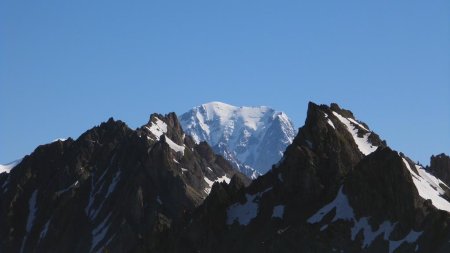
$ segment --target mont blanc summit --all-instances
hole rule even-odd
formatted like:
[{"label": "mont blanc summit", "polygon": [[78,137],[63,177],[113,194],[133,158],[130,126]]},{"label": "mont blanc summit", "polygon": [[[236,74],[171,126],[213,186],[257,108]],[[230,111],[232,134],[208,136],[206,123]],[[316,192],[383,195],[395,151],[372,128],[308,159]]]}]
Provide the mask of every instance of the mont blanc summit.
[{"label": "mont blanc summit", "polygon": [[209,143],[217,153],[222,155],[235,166],[239,170],[248,176],[254,178],[268,171],[272,166],[280,160],[286,147],[291,144],[295,136],[296,132],[291,121],[284,112],[277,111],[267,106],[249,107],[239,107],[219,102],[211,102],[193,108],[179,117],[184,130],[187,134],[191,135],[196,142],[205,141]]}]

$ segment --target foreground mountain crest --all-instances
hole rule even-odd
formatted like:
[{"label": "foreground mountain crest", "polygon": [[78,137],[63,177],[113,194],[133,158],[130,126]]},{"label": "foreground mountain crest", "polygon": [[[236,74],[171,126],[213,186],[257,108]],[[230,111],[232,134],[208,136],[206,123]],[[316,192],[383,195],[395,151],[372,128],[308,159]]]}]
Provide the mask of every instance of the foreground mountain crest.
[{"label": "foreground mountain crest", "polygon": [[145,251],[155,248],[158,238],[174,224],[183,220],[207,197],[214,182],[229,182],[236,173],[223,157],[215,155],[206,143],[195,144],[192,139],[184,134],[175,113],[165,115],[153,114],[147,124],[134,131],[127,127],[123,122],[110,119],[106,122],[84,133],[75,141],[71,139],[56,142],[38,147],[31,155],[27,156],[8,174],[4,173],[0,175],[0,185],[2,185],[0,223],[0,252],[100,252],[113,249],[118,252]]},{"label": "foreground mountain crest", "polygon": [[216,188],[194,214],[193,220],[176,236],[181,238],[172,251],[205,252],[239,252],[243,251],[296,252],[444,252],[449,249],[449,193],[447,185],[427,172],[424,168],[414,165],[409,158],[390,149],[366,124],[357,120],[351,112],[333,104],[329,106],[310,103],[306,121],[291,145],[287,149],[281,161],[267,173],[253,181],[251,185],[233,191],[225,187]]},{"label": "foreground mountain crest", "polygon": [[259,107],[238,107],[219,102],[211,102],[194,108],[180,116],[181,122],[186,132],[193,137],[195,142],[205,141],[209,143],[217,153],[222,155],[234,165],[240,171],[252,178],[256,178],[257,176],[266,172],[281,158],[286,147],[291,144],[295,135],[295,131],[292,123],[285,113],[276,111],[268,107],[263,106]]},{"label": "foreground mountain crest", "polygon": [[[202,107],[194,114],[186,114],[188,119],[204,117],[202,121],[191,121],[191,130],[204,123],[209,125],[192,137],[184,132],[175,114],[152,114],[147,124],[135,130],[130,129],[125,123],[112,119],[87,131],[77,139],[60,140],[41,146],[17,164],[10,164],[0,176],[0,252],[378,252],[398,253],[403,252],[450,252],[450,189],[447,184],[450,173],[450,158],[444,154],[432,157],[430,167],[422,167],[403,154],[393,150],[365,123],[357,119],[351,112],[335,104],[327,105],[308,104],[307,118],[290,145],[284,150],[282,158],[265,173],[250,183],[247,177],[235,170],[224,157],[215,154],[207,142],[202,142],[198,135],[209,129],[209,138],[241,140],[228,132],[239,128],[227,128],[225,122],[242,123],[242,129],[264,129],[274,124],[273,117],[283,117],[267,108],[240,109],[214,102],[211,108]],[[220,129],[213,135],[213,125]]]}]

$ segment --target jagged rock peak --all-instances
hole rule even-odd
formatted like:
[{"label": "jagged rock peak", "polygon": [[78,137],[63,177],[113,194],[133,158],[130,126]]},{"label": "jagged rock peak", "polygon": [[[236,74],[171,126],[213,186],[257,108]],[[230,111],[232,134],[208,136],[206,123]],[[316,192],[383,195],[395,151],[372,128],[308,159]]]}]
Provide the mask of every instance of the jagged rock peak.
[{"label": "jagged rock peak", "polygon": [[331,117],[332,116],[338,117],[338,119],[342,119],[343,118],[349,120],[353,127],[366,132],[370,132],[370,130],[369,126],[365,123],[357,119],[351,111],[340,107],[337,103],[332,103],[328,106],[329,105],[322,104],[318,105],[313,102],[309,102],[308,105],[308,114],[307,112],[308,117],[310,117],[314,114],[319,112],[318,111],[324,114],[319,116],[325,116],[325,118],[328,118],[328,114],[332,113]]},{"label": "jagged rock peak", "polygon": [[174,112],[170,112],[164,116],[158,113],[153,113],[150,115],[149,122],[146,124],[148,125],[152,125],[150,124],[155,123],[159,120],[161,120],[165,122],[170,127],[182,132],[181,126],[177,116]]},{"label": "jagged rock peak", "polygon": [[237,169],[251,177],[255,178],[256,176],[265,172],[281,158],[286,146],[291,143],[295,135],[295,130],[292,123],[285,113],[277,111],[267,106],[250,107],[244,106],[239,107],[219,102],[212,102],[197,106],[180,116],[180,120],[184,130],[198,143],[201,141],[206,141],[212,146],[215,151],[223,156],[233,164]]},{"label": "jagged rock peak", "polygon": [[116,120],[112,117],[109,117],[107,121],[103,122],[99,125],[100,128],[104,128],[104,129],[113,127],[117,127],[128,128],[127,124],[124,122],[120,120]]},{"label": "jagged rock peak", "polygon": [[163,138],[168,137],[172,141],[178,145],[182,145],[184,142],[186,137],[178,119],[178,118],[174,112],[168,113],[170,114],[163,115],[156,113],[151,114],[148,123],[144,125],[139,129],[140,133],[144,132],[149,140],[158,141]]},{"label": "jagged rock peak", "polygon": [[431,173],[440,179],[448,185],[450,185],[450,157],[443,153],[440,154],[435,156],[431,156],[429,169]]},{"label": "jagged rock peak", "polygon": [[386,147],[386,143],[383,141],[373,132],[356,120],[351,112],[340,108],[337,104],[331,106],[325,105],[320,105],[310,102],[308,105],[307,117],[304,126],[299,129],[299,132],[292,145],[287,148],[283,158],[273,170],[283,182],[284,187],[290,192],[301,192],[298,198],[305,203],[328,196],[333,195],[338,187],[346,177],[364,157],[371,154],[379,148]]},{"label": "jagged rock peak", "polygon": [[430,167],[435,168],[439,168],[446,169],[450,171],[450,156],[446,155],[445,153],[441,153],[441,154],[434,156],[433,154],[430,159]]},{"label": "jagged rock peak", "polygon": [[[337,103],[332,103],[330,106],[326,105],[318,105],[312,102],[309,102],[307,116],[304,128],[310,130],[306,132],[310,134],[313,132],[320,135],[330,132],[338,133],[355,144],[363,155],[367,155],[375,151],[377,147],[381,146],[382,147],[387,146],[386,142],[380,139],[380,137],[370,129],[368,125],[361,121],[356,119],[356,118],[350,110],[342,109]],[[307,143],[309,146],[313,146],[312,140],[304,139],[302,141]],[[319,138],[322,142],[325,138]],[[299,136],[303,137],[305,136],[301,135]]]},{"label": "jagged rock peak", "polygon": [[331,103],[329,107],[331,110],[336,112],[344,116],[344,117],[351,118],[355,118],[353,114],[350,110],[347,110],[342,108],[336,103]]}]

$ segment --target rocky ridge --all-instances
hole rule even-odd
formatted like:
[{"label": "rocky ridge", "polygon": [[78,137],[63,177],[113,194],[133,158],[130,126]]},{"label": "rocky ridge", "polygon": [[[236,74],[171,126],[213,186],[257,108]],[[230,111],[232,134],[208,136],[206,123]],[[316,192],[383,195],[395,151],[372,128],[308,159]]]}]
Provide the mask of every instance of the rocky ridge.
[{"label": "rocky ridge", "polygon": [[76,140],[70,139],[40,146],[31,154],[27,156],[8,173],[0,174],[1,191],[0,196],[0,252],[133,252],[164,251],[159,241],[173,225],[184,221],[207,196],[214,182],[229,182],[236,173],[228,162],[222,157],[215,155],[207,143],[203,142],[196,144],[190,136],[185,135],[174,112],[167,115],[152,114],[148,123],[136,130],[130,129],[125,123],[111,119],[104,123],[87,131]]},{"label": "rocky ridge", "polygon": [[256,179],[247,187],[235,182],[233,187],[226,185],[215,185],[211,194],[195,212],[191,221],[173,238],[181,238],[171,249],[175,252],[370,252],[445,252],[449,250],[450,197],[447,185],[423,168],[414,164],[409,158],[389,148],[386,143],[364,123],[357,120],[351,112],[333,104],[329,106],[310,103],[306,121],[291,145],[287,149],[281,161],[266,174]]},{"label": "rocky ridge", "polygon": [[430,165],[428,169],[431,173],[443,181],[445,184],[450,185],[450,157],[443,153],[435,156],[433,155],[430,159]]}]

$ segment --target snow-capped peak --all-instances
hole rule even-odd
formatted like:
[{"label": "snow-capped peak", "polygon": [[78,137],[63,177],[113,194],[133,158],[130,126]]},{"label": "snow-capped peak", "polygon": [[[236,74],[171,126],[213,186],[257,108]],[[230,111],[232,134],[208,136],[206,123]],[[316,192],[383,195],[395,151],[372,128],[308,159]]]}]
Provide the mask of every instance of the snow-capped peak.
[{"label": "snow-capped peak", "polygon": [[212,103],[203,104],[201,107],[205,110],[206,114],[206,120],[210,120],[219,119],[221,123],[226,123],[232,120],[236,119],[241,121],[247,127],[251,129],[255,130],[262,124],[261,119],[263,119],[266,113],[269,111],[273,112],[273,110],[268,107],[264,106],[256,107],[244,107],[246,106],[238,107],[234,106],[220,102],[210,102]]},{"label": "snow-capped peak", "polygon": [[275,163],[280,159],[286,147],[292,142],[295,135],[295,131],[292,123],[285,113],[276,111],[270,107],[264,106],[251,107],[243,106],[239,107],[220,102],[210,102],[196,107],[185,113],[180,118],[181,124],[185,132],[193,137],[195,142],[206,141],[212,146],[215,151],[222,155],[240,170],[250,176],[266,172]]}]

